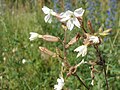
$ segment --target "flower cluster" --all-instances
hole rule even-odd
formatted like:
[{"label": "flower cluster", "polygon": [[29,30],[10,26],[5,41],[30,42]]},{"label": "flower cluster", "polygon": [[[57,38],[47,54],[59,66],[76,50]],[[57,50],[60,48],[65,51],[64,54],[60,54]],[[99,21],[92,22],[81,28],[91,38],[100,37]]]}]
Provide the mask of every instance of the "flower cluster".
[{"label": "flower cluster", "polygon": [[[81,8],[77,9],[73,12],[69,10],[67,10],[67,11],[60,14],[59,14],[58,18],[59,17],[61,22],[66,22],[66,25],[69,30],[72,30],[74,26],[74,25],[78,27],[79,29],[80,27],[80,23],[78,19],[79,18],[83,16],[85,10]],[[56,16],[58,14],[56,13],[51,9],[47,8],[49,7],[44,6],[42,9],[45,14],[47,14],[44,19],[45,21],[46,22],[51,23],[52,21],[52,16]]]},{"label": "flower cluster", "polygon": [[100,42],[100,41],[98,37],[93,35],[89,36],[90,35],[87,35],[87,39],[85,39],[85,44],[78,47],[73,51],[78,52],[78,53],[77,57],[79,57],[81,54],[83,58],[87,53],[87,46],[92,43],[95,44],[101,43]]},{"label": "flower cluster", "polygon": [[[69,10],[67,10],[67,11],[60,14],[55,13],[53,10],[48,8],[49,7],[44,6],[42,9],[45,14],[49,14],[47,16],[46,15],[44,19],[46,23],[47,22],[51,23],[52,22],[52,18],[50,17],[55,16],[59,17],[61,22],[66,23],[67,28],[71,31],[72,29],[73,31],[74,26],[78,26],[76,27],[80,28],[81,24],[79,20],[80,17],[82,20],[82,17],[85,11],[83,8],[79,8],[77,9],[73,12]],[[81,46],[80,46],[73,51],[79,52],[78,53],[77,57],[79,57],[81,54],[83,58],[87,53],[87,45],[83,45]],[[89,41],[93,41],[92,42],[97,44],[98,43],[100,42],[98,37],[96,36],[91,36],[89,39]]]},{"label": "flower cluster", "polygon": [[[112,29],[110,29],[103,31],[100,30],[97,32],[93,29],[91,21],[89,19],[87,24],[88,26],[89,31],[90,29],[90,33],[87,32],[84,27],[84,21],[82,17],[85,11],[83,8],[79,8],[73,11],[68,10],[59,14],[60,13],[57,13],[45,6],[43,6],[42,11],[45,13],[46,17],[45,15],[44,19],[46,23],[50,23],[52,22],[52,18],[55,17],[61,22],[62,26],[62,27],[64,30],[64,38],[63,40],[59,37],[54,36],[50,35],[41,35],[37,33],[34,32],[30,32],[30,41],[32,41],[38,38],[42,39],[46,41],[53,42],[61,42],[61,43],[63,47],[63,51],[58,48],[57,47],[55,52],[54,52],[50,50],[45,47],[40,46],[39,48],[40,52],[45,54],[49,56],[51,56],[55,58],[59,58],[61,59],[62,67],[60,75],[61,76],[65,75],[63,73],[63,72],[67,72],[66,76],[68,77],[72,75],[76,76],[77,78],[80,76],[77,76],[76,72],[78,67],[82,64],[89,63],[91,66],[91,76],[92,80],[91,85],[94,85],[94,77],[95,77],[94,73],[96,70],[95,71],[94,67],[96,64],[96,62],[88,62],[84,61],[84,58],[83,58],[81,62],[73,66],[72,67],[67,59],[67,49],[69,49],[69,47],[75,43],[80,39],[83,40],[83,44],[78,47],[73,51],[78,52],[77,57],[77,58],[81,56],[82,57],[84,57],[86,56],[88,51],[87,51],[89,46],[94,46],[94,47],[99,55],[99,59],[101,59],[102,61],[98,60],[101,62],[104,62],[101,56],[100,55],[98,48],[98,46],[101,42],[102,41],[100,36],[103,36],[108,35],[111,30]],[[81,27],[83,31],[83,35],[80,35],[78,32],[68,43],[67,40],[67,30],[73,30],[74,26],[78,27],[79,28]],[[54,89],[57,90],[62,90],[63,87],[65,83],[63,77],[61,77],[57,79],[58,84],[54,85]],[[23,61],[24,64],[27,61]],[[65,71],[62,69],[65,68]],[[101,64],[104,65],[104,63]],[[80,78],[78,79],[79,81],[80,79]],[[88,90],[90,89],[88,88],[87,88]],[[60,53],[63,52],[62,54]],[[85,85],[84,83],[83,85]]]}]

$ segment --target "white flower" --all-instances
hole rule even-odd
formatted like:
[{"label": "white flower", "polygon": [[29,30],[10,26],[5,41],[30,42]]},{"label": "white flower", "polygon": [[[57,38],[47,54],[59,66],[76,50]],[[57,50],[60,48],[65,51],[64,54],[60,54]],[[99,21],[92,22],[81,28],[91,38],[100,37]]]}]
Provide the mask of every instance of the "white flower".
[{"label": "white flower", "polygon": [[98,37],[96,36],[91,36],[89,39],[89,41],[91,41],[96,44],[100,42]]},{"label": "white flower", "polygon": [[94,83],[94,80],[92,80],[91,84],[93,87]]},{"label": "white flower", "polygon": [[61,16],[61,22],[66,22],[67,20],[67,23],[66,24],[68,29],[71,30],[73,29],[74,25],[78,27],[79,29],[80,27],[80,23],[77,18],[77,17],[81,17],[83,14],[85,10],[81,8],[80,8],[78,9],[77,9],[73,12],[69,10],[62,14],[61,14],[60,18]]},{"label": "white flower", "polygon": [[45,22],[51,23],[52,21],[52,15],[55,16],[56,14],[53,10],[48,8],[49,7],[43,6],[42,11],[46,14],[45,19],[44,17]]},{"label": "white flower", "polygon": [[26,59],[23,59],[22,62],[24,65],[26,63]]},{"label": "white flower", "polygon": [[62,89],[64,85],[64,81],[63,77],[61,77],[57,79],[58,84],[56,85],[54,85],[54,90],[62,90]]},{"label": "white flower", "polygon": [[80,46],[73,51],[79,52],[78,53],[77,57],[79,57],[81,54],[83,58],[87,53],[87,45],[83,45],[81,46]]},{"label": "white flower", "polygon": [[39,34],[34,32],[30,32],[30,36],[31,35],[29,39],[31,40],[29,41],[32,41],[38,38],[39,36]]}]

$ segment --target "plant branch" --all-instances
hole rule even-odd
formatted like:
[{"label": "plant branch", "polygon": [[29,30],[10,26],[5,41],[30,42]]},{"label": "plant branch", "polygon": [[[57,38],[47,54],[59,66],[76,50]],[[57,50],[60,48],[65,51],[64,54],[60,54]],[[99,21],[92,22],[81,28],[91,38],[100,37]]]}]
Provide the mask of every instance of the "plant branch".
[{"label": "plant branch", "polygon": [[65,29],[64,31],[64,35],[63,46],[64,56],[66,59],[67,54],[65,46],[66,44],[67,33]]},{"label": "plant branch", "polygon": [[64,34],[63,47],[64,59],[64,63],[69,69],[70,65],[67,60],[67,53],[65,45],[66,46],[67,33],[66,31],[68,30],[64,29]]},{"label": "plant branch", "polygon": [[72,75],[75,75],[73,76],[77,76],[76,77],[84,86],[87,90],[90,90],[89,86],[88,88],[87,86],[76,73]]},{"label": "plant branch", "polygon": [[94,47],[96,50],[97,54],[99,58],[98,64],[103,66],[103,67],[105,78],[107,89],[108,90],[109,90],[108,82],[107,77],[105,64],[105,61],[102,57],[97,45],[94,45]]},{"label": "plant branch", "polygon": [[84,22],[82,20],[81,25],[82,30],[83,28],[84,33],[88,33],[87,32],[84,27]]}]

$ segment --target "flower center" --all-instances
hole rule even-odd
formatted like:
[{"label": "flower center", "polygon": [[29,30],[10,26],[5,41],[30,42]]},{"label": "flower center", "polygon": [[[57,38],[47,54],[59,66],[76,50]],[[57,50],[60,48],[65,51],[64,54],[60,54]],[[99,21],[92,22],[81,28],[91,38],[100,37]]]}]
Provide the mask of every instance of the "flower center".
[{"label": "flower center", "polygon": [[71,15],[70,18],[73,18],[74,16],[75,15]]}]

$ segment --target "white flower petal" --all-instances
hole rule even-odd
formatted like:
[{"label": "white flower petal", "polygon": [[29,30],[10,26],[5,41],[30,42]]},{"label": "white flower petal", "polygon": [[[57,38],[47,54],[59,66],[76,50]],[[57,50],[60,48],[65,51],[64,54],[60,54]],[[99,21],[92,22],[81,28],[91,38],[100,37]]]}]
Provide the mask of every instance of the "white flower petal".
[{"label": "white flower petal", "polygon": [[92,41],[94,43],[99,43],[100,42],[98,37],[96,36],[91,36],[89,39],[89,41]]},{"label": "white flower petal", "polygon": [[77,18],[73,18],[73,22],[79,29],[80,27],[80,23]]},{"label": "white flower petal", "polygon": [[83,16],[85,10],[81,8],[79,8],[78,10],[77,8],[74,12],[74,15],[77,17],[79,17]]},{"label": "white flower petal", "polygon": [[51,23],[52,21],[52,17],[51,15],[48,21],[48,23]]},{"label": "white flower petal", "polygon": [[54,89],[57,89],[58,85],[54,85]]},{"label": "white flower petal", "polygon": [[67,28],[70,30],[72,30],[74,26],[73,21],[71,19],[67,21]]},{"label": "white flower petal", "polygon": [[29,37],[30,41],[32,41],[38,38],[39,34],[34,32],[30,32],[30,39]]},{"label": "white flower petal", "polygon": [[65,17],[63,18],[59,21],[64,22],[70,19],[70,17]]},{"label": "white flower petal", "polygon": [[[81,14],[81,12],[80,12],[82,10],[82,8],[81,9],[78,9],[73,12],[69,10],[64,13],[63,13],[60,15],[61,20],[60,20],[61,22],[67,22],[66,25],[69,30],[72,30],[74,26],[74,25],[77,26],[78,28],[80,28],[80,22],[78,20],[76,16],[79,16],[77,14]],[[75,14],[74,13],[75,13]],[[76,16],[75,15],[76,15]],[[80,16],[80,15],[79,15]]]},{"label": "white flower petal", "polygon": [[64,11],[61,15],[61,18],[68,17],[69,17],[74,14],[73,13],[73,12],[69,10],[65,12]]},{"label": "white flower petal", "polygon": [[49,7],[43,6],[42,10],[45,14],[49,14],[50,13],[50,9],[48,8]]},{"label": "white flower petal", "polygon": [[78,46],[80,47],[78,47],[73,51],[79,52],[82,46]]},{"label": "white flower petal", "polygon": [[62,18],[65,13],[66,12],[62,12],[59,14],[61,18]]},{"label": "white flower petal", "polygon": [[51,9],[50,13],[52,14],[50,15],[56,16],[57,13],[55,12]]},{"label": "white flower petal", "polygon": [[48,7],[45,6],[44,5],[42,9],[45,14],[47,14],[44,19],[45,21],[46,22],[51,23],[52,21],[52,16],[56,16],[57,14],[57,13],[53,11],[53,10],[48,8]]},{"label": "white flower petal", "polygon": [[94,80],[92,80],[91,84],[93,87],[94,83]]},{"label": "white flower petal", "polygon": [[58,77],[57,82],[60,83],[61,81],[60,77],[59,79]]},{"label": "white flower petal", "polygon": [[73,15],[73,12],[69,10],[65,12],[65,16],[69,16]]},{"label": "white flower petal", "polygon": [[87,48],[84,48],[84,50],[82,54],[82,58],[83,57],[87,54]]},{"label": "white flower petal", "polygon": [[62,19],[59,21],[64,22],[70,19],[71,17],[72,14],[73,16],[73,12],[69,10],[64,13],[61,13],[60,18]]},{"label": "white flower petal", "polygon": [[63,77],[60,77],[61,81],[64,82],[64,81]]},{"label": "white flower petal", "polygon": [[83,53],[80,52],[77,54],[77,58]]},{"label": "white flower petal", "polygon": [[54,85],[54,90],[61,90],[62,89],[61,86],[57,85]]},{"label": "white flower petal", "polygon": [[54,85],[54,89],[57,90],[62,90],[62,89],[64,85],[64,79],[61,77],[57,79],[58,84],[56,85]]},{"label": "white flower petal", "polygon": [[23,59],[22,62],[24,65],[26,63],[26,59]]},{"label": "white flower petal", "polygon": [[83,58],[87,53],[87,46],[85,45],[81,45],[83,46],[80,46],[73,51],[79,52],[78,53],[77,57],[79,57],[81,54]]},{"label": "white flower petal", "polygon": [[50,23],[52,22],[52,18],[49,13],[48,15],[46,15],[44,19],[46,23],[47,22]]}]

